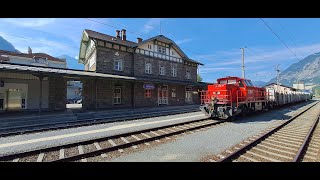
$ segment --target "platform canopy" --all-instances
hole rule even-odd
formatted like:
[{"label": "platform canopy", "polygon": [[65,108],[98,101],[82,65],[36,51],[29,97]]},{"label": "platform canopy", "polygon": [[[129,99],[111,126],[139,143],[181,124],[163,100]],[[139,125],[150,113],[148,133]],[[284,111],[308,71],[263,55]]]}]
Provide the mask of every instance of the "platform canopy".
[{"label": "platform canopy", "polygon": [[118,79],[127,80],[131,81],[136,79],[137,78],[127,76],[115,75],[110,74],[98,73],[90,71],[77,70],[73,69],[56,68],[50,67],[43,67],[28,65],[27,65],[8,63],[1,62],[0,65],[0,71],[9,72],[15,72],[31,74],[37,76],[63,76],[67,78],[93,77],[100,78],[105,78]]}]

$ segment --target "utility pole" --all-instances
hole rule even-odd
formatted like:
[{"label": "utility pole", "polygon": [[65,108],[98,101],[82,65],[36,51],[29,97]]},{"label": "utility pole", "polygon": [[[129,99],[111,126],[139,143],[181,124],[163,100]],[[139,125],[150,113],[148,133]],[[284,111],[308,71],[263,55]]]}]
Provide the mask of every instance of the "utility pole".
[{"label": "utility pole", "polygon": [[276,67],[277,75],[277,90],[278,92],[279,80],[279,76],[280,68],[279,70],[279,65],[278,63]]},{"label": "utility pole", "polygon": [[242,49],[242,78],[245,78],[245,72],[244,59],[244,48],[239,48]]}]

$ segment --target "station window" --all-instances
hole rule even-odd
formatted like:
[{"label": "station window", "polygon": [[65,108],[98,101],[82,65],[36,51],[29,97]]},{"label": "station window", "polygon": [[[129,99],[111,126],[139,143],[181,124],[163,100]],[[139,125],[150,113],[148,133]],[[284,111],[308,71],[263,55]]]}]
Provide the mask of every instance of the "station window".
[{"label": "station window", "polygon": [[151,68],[151,63],[146,63],[145,66],[145,73],[150,74],[152,73]]},{"label": "station window", "polygon": [[190,71],[187,70],[186,73],[186,77],[187,79],[191,79],[191,76]]},{"label": "station window", "polygon": [[164,66],[160,66],[160,75],[165,75],[165,67]]},{"label": "station window", "polygon": [[176,67],[172,67],[172,77],[176,77],[177,75],[177,68]]},{"label": "station window", "polygon": [[171,95],[174,99],[176,96],[176,89],[172,89],[171,91]]},{"label": "station window", "polygon": [[122,59],[118,59],[114,61],[114,69],[118,71],[122,71],[123,67],[122,69],[123,65]]},{"label": "station window", "polygon": [[145,97],[147,98],[151,98],[151,89],[146,89],[145,92]]},{"label": "station window", "polygon": [[162,54],[165,54],[165,47],[161,46],[158,46],[158,52]]},{"label": "station window", "polygon": [[121,104],[121,88],[115,88],[114,91],[114,96],[113,103],[116,104]]}]

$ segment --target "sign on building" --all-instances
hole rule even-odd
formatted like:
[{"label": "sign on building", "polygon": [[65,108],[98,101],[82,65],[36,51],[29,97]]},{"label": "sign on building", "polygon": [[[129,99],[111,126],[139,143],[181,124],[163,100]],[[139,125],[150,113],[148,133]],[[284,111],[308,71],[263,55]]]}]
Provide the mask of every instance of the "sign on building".
[{"label": "sign on building", "polygon": [[145,83],[143,86],[144,89],[154,89],[155,88],[154,84],[150,83]]}]

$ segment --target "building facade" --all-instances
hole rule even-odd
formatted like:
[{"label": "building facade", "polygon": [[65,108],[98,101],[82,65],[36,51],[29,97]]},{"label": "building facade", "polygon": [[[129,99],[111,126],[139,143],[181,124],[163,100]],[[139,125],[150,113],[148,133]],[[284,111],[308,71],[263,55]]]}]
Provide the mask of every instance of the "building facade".
[{"label": "building facade", "polygon": [[[0,72],[0,80],[1,84],[0,89],[0,112],[8,111],[27,110],[38,110],[40,106],[44,110],[50,109],[54,110],[59,109],[64,109],[65,105],[66,93],[66,83],[64,79],[59,77],[44,77],[21,73],[17,71],[18,72]],[[65,60],[53,57],[47,54],[41,53],[33,53],[30,47],[28,53],[22,53],[6,51],[0,50],[0,61],[13,64],[20,64],[29,65],[35,67],[47,67],[66,68],[66,64]]]},{"label": "building facade", "polygon": [[102,108],[135,107],[148,107],[164,105],[174,105],[195,104],[200,102],[198,92],[199,84],[197,81],[197,70],[198,66],[203,64],[191,59],[181,50],[177,44],[170,39],[162,35],[159,35],[143,41],[141,38],[137,38],[137,42],[128,41],[126,38],[126,31],[123,29],[122,31],[116,30],[116,36],[112,36],[89,30],[84,30],[82,36],[79,57],[79,63],[84,63],[86,71],[134,77],[135,82],[129,82],[122,80],[104,80],[100,79],[83,81],[83,89],[82,93],[83,101],[83,108],[89,109]]}]

